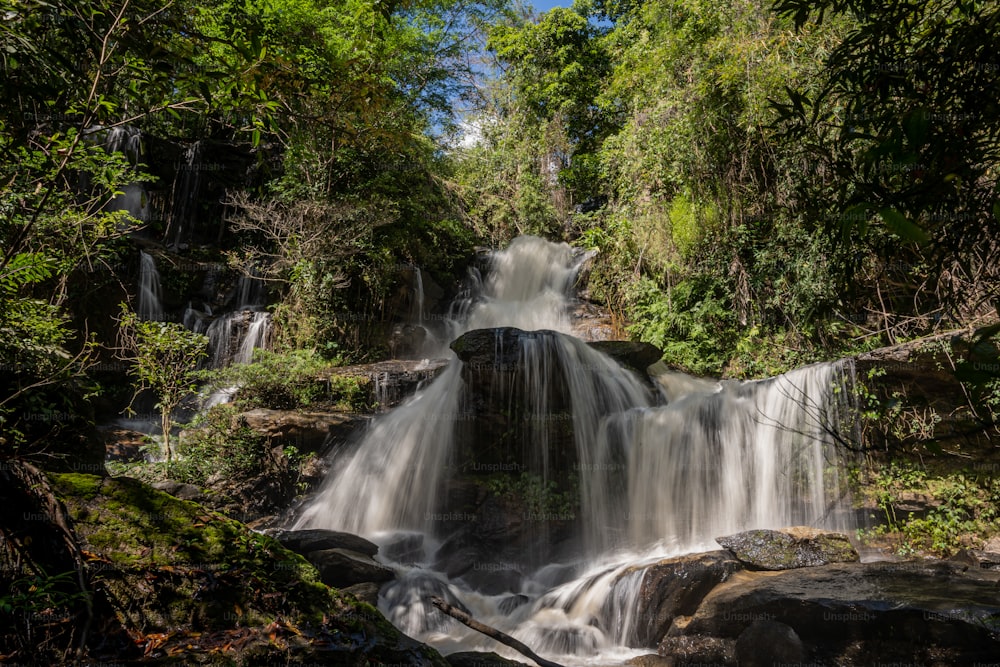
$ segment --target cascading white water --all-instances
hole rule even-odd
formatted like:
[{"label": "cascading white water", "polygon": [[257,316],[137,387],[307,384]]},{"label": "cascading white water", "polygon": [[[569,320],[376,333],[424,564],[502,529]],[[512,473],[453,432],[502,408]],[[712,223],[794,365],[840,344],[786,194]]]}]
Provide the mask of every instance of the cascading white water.
[{"label": "cascading white water", "polygon": [[138,314],[140,318],[146,320],[159,321],[163,319],[164,313],[161,301],[162,294],[160,277],[154,258],[146,252],[140,251],[140,268],[138,288]]},{"label": "cascading white water", "polygon": [[265,348],[270,330],[271,318],[270,313],[262,311],[254,311],[251,315],[249,324],[233,359],[233,363],[251,363],[253,359],[253,350],[260,348]]},{"label": "cascading white water", "polygon": [[206,333],[209,339],[211,367],[221,368],[232,363],[251,363],[254,349],[267,347],[270,334],[271,314],[265,311],[238,310],[218,316],[208,327]]},{"label": "cascading white water", "polygon": [[[511,592],[526,596],[523,604],[509,604],[514,596],[485,595],[461,581],[444,582],[440,571],[451,554],[428,552],[421,566],[401,566],[402,578],[384,588],[380,607],[399,627],[444,650],[492,650],[510,654],[490,640],[431,615],[421,593],[432,583],[467,605],[476,617],[515,636],[542,653],[576,656],[609,655],[629,643],[635,621],[632,615],[642,576],[635,565],[698,549],[717,548],[712,538],[739,530],[801,524],[845,528],[833,509],[840,497],[835,437],[847,392],[838,391],[845,370],[825,363],[759,382],[714,382],[666,372],[656,373],[663,401],[655,406],[650,391],[612,359],[571,336],[567,309],[579,259],[569,246],[523,236],[492,257],[490,274],[453,308],[446,343],[471,330],[514,326],[525,331],[496,331],[496,382],[506,386],[485,387],[487,395],[524,397],[524,404],[504,404],[500,413],[511,415],[511,442],[522,444],[518,462],[546,482],[571,476],[564,467],[570,455],[579,490],[578,559],[539,568],[530,554],[521,558],[533,568]],[[346,530],[380,540],[397,531],[419,531],[435,546],[448,539],[447,485],[463,462],[469,423],[475,414],[466,380],[477,372],[454,358],[440,376],[399,407],[377,418],[357,446],[335,458],[328,481],[299,517],[294,527]],[[550,434],[556,418],[572,421],[571,456]],[[541,527],[529,536],[544,544],[548,539]],[[502,346],[515,339],[516,355]]]},{"label": "cascading white water", "polygon": [[[522,236],[514,239],[505,251],[491,253],[487,261],[488,273],[484,281],[476,268],[470,269],[466,289],[450,306],[447,315],[434,323],[439,326],[428,329],[428,336],[422,352],[424,357],[450,358],[451,354],[448,345],[464,333],[476,329],[510,326],[530,331],[542,329],[570,333],[572,328],[568,310],[569,300],[579,267],[585,256],[577,253],[569,244],[548,242],[533,236]],[[422,280],[418,271],[418,279],[422,291]]]},{"label": "cascading white water", "polygon": [[830,512],[843,500],[834,436],[845,416],[839,389],[843,386],[842,367],[832,364],[814,364],[768,380],[752,382],[701,383],[673,375],[662,378],[672,399],[665,407],[635,409],[612,415],[604,422],[592,463],[598,473],[582,476],[581,495],[589,545],[599,553],[617,547],[648,547],[659,542],[668,551],[690,551],[715,548],[715,537],[746,529],[821,524],[829,528],[846,529],[841,516]]},{"label": "cascading white water", "polygon": [[[106,208],[110,211],[126,211],[134,218],[142,222],[147,222],[151,216],[151,206],[149,194],[144,184],[140,182],[121,185],[121,193],[112,200]],[[124,154],[132,165],[140,165],[143,157],[142,136],[141,132],[138,128],[127,126],[117,126],[107,130],[107,135],[104,140],[105,148],[111,153],[116,152]]]}]

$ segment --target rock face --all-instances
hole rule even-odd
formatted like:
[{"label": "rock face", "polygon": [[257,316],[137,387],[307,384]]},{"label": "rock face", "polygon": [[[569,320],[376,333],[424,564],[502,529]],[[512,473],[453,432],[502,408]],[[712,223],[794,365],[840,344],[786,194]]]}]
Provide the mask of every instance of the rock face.
[{"label": "rock face", "polygon": [[[629,645],[654,648],[677,617],[693,615],[703,599],[718,585],[742,568],[739,562],[726,551],[714,551],[667,559],[643,568],[641,586],[636,608],[635,635],[629,638]],[[605,618],[614,613],[614,609],[605,609]],[[618,581],[630,576],[632,572],[626,572]],[[610,604],[617,605],[619,600],[609,599]]]},{"label": "rock face", "polygon": [[967,664],[994,659],[1000,652],[1000,597],[997,590],[1000,574],[986,571],[962,571],[944,562],[930,567],[922,563],[842,563],[777,572],[740,572],[713,590],[690,619],[676,620],[659,648],[661,655],[675,655],[681,650],[686,659],[745,664],[770,664],[780,656],[800,656],[799,641],[807,660],[836,665],[869,664],[875,656],[883,662],[942,664]]},{"label": "rock face", "polygon": [[767,570],[783,570],[845,562],[855,562],[859,560],[859,555],[845,535],[804,527],[793,527],[780,530],[751,530],[728,536],[716,538],[717,542],[732,553],[739,560],[752,568]]},{"label": "rock face", "polygon": [[769,667],[775,664],[800,664],[807,660],[808,652],[802,641],[790,626],[772,620],[758,620],[753,622],[740,634],[735,643],[735,657],[739,664],[746,667]]},{"label": "rock face", "polygon": [[[903,396],[902,409],[913,415],[934,415],[937,419],[930,428],[934,444],[947,450],[956,445],[964,451],[979,449],[989,453],[993,448],[990,434],[971,408],[967,388],[960,383],[952,364],[965,361],[964,368],[972,377],[984,375],[983,369],[995,369],[996,359],[992,346],[979,344],[968,329],[943,333],[862,354],[855,358],[856,373],[883,404],[898,403]],[[867,433],[873,451],[900,445],[899,434],[887,420],[881,420]]]},{"label": "rock face", "polygon": [[305,556],[311,552],[329,549],[344,549],[360,553],[371,558],[378,553],[379,547],[365,538],[353,534],[338,531],[318,529],[307,530],[279,530],[271,532],[272,536],[276,539],[286,548]]},{"label": "rock face", "polygon": [[[525,331],[511,327],[468,331],[451,344],[461,364],[460,374],[464,386],[454,433],[455,451],[450,465],[456,470],[442,496],[442,514],[462,518],[453,524],[439,523],[441,536],[448,540],[448,563],[442,563],[451,576],[460,576],[479,590],[492,593],[517,592],[522,574],[555,559],[560,549],[579,549],[570,541],[580,533],[578,431],[591,415],[573,411],[573,399],[595,405],[616,405],[627,392],[630,408],[652,397],[651,384],[644,387],[634,378],[662,354],[650,345],[621,342],[584,343],[549,331]],[[615,362],[625,370],[616,373]]]},{"label": "rock face", "polygon": [[335,373],[340,376],[361,378],[367,380],[366,385],[370,391],[368,402],[381,412],[395,407],[407,398],[415,393],[419,386],[433,380],[447,364],[447,360],[434,360],[434,361],[395,359],[369,364],[338,367]]},{"label": "rock face", "polygon": [[346,441],[352,434],[367,424],[368,418],[352,413],[324,412],[311,412],[296,410],[278,410],[259,408],[242,414],[251,428],[276,444],[294,446],[302,452],[323,452],[333,443]]}]

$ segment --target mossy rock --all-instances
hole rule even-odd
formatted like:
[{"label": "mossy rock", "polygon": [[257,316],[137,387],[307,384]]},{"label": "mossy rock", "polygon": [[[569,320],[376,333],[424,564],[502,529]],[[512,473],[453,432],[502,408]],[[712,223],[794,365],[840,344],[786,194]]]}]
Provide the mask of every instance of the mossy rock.
[{"label": "mossy rock", "polygon": [[799,526],[777,530],[751,530],[728,536],[716,538],[716,542],[728,550],[739,560],[750,567],[767,570],[782,570],[825,565],[832,563],[856,562],[860,557],[846,535]]},{"label": "mossy rock", "polygon": [[[372,606],[324,585],[312,564],[274,540],[195,503],[176,498],[131,478],[105,478],[80,474],[54,474],[49,477],[58,496],[65,505],[88,561],[87,568],[92,588],[106,596],[118,622],[150,656],[170,662],[183,657],[177,664],[229,664],[264,659],[314,660],[318,664],[364,664],[369,661],[419,665],[447,665],[439,653],[401,634]],[[158,644],[150,654],[150,642]]]}]

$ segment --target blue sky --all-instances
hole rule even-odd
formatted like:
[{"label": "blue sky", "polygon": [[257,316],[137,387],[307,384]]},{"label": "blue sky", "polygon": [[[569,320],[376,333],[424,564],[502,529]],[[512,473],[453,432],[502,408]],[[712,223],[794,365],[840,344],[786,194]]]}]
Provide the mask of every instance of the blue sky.
[{"label": "blue sky", "polygon": [[569,8],[573,5],[573,0],[532,0],[531,4],[539,13],[547,11],[556,6]]}]

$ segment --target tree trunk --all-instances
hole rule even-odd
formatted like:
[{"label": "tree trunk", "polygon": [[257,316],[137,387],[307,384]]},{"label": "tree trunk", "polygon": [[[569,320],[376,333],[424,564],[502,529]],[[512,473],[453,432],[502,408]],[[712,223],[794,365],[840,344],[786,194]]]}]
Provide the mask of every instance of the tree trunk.
[{"label": "tree trunk", "polygon": [[163,446],[167,464],[171,463],[172,453],[170,440],[171,420],[172,408],[165,405],[161,406],[161,428],[163,436]]}]

